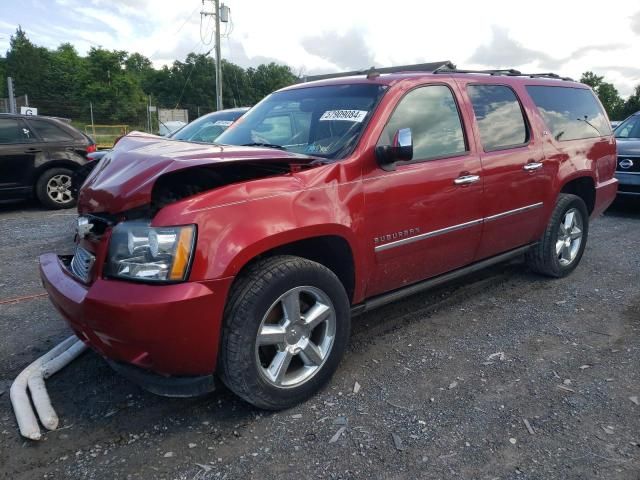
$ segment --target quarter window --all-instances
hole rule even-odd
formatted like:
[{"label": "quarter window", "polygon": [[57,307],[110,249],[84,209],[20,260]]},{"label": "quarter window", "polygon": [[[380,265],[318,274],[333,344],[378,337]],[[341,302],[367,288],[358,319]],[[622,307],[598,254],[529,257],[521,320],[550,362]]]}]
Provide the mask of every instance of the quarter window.
[{"label": "quarter window", "polygon": [[22,122],[15,119],[5,118],[7,119],[0,118],[0,144],[26,143],[32,141],[34,136],[33,134]]},{"label": "quarter window", "polygon": [[448,87],[441,85],[432,85],[415,89],[406,94],[397,106],[378,141],[378,145],[390,145],[397,130],[405,128],[411,128],[413,141],[413,161],[417,161],[456,155],[464,153],[466,149],[461,120],[452,92]]},{"label": "quarter window", "polygon": [[44,120],[29,119],[29,123],[33,126],[43,140],[47,142],[66,141],[73,140],[72,136],[61,128],[51,123]]},{"label": "quarter window", "polygon": [[561,141],[590,138],[602,136],[611,134],[611,128],[606,116],[596,100],[592,91],[588,89],[556,86],[527,86],[527,91],[536,105],[547,126],[556,140]]},{"label": "quarter window", "polygon": [[519,101],[511,88],[498,85],[468,85],[468,91],[479,129],[482,144],[485,151],[493,151],[525,144],[528,140],[528,132]]}]

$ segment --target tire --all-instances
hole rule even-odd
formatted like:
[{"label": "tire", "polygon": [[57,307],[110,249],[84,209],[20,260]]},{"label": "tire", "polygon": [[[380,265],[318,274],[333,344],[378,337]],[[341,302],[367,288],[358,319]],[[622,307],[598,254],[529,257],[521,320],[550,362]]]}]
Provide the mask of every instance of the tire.
[{"label": "tire", "polygon": [[76,204],[76,199],[72,192],[72,181],[73,171],[66,168],[52,168],[42,173],[36,183],[35,192],[38,199],[43,206],[49,209],[61,209],[74,207]]},{"label": "tire", "polygon": [[539,243],[526,253],[526,260],[531,269],[538,273],[548,276],[558,278],[566,276],[576,268],[582,257],[587,242],[589,225],[589,216],[586,205],[580,197],[570,194],[560,194],[544,234]]},{"label": "tire", "polygon": [[[257,407],[270,410],[278,410],[291,407],[310,397],[325,384],[336,370],[347,346],[350,332],[350,303],[342,283],[329,269],[313,261],[293,256],[277,256],[258,261],[237,279],[232,289],[225,311],[219,363],[219,375],[226,386],[238,396]],[[301,315],[294,313],[297,298]],[[259,331],[261,342],[258,346]]]}]

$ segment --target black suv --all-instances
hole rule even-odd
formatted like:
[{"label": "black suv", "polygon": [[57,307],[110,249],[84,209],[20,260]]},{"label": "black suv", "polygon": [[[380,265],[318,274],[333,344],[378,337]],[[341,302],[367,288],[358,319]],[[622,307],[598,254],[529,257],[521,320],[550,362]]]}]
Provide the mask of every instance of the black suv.
[{"label": "black suv", "polygon": [[71,179],[74,171],[87,162],[86,154],[96,150],[95,142],[63,120],[51,117],[0,114],[0,201],[27,198],[35,195],[44,206],[53,209],[67,208],[75,205],[75,199],[71,189]]}]

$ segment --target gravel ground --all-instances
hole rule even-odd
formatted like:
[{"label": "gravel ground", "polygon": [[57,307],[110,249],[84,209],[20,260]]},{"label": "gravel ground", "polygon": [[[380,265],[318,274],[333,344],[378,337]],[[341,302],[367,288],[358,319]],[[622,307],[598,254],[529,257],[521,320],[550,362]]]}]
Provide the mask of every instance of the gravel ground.
[{"label": "gravel ground", "polygon": [[533,275],[518,261],[498,266],[426,294],[418,295],[355,319],[348,353],[330,384],[309,401],[283,413],[264,412],[248,406],[223,389],[199,399],[165,399],[147,393],[115,374],[95,353],[88,353],[48,381],[49,392],[61,419],[61,428],[35,443],[20,439],[7,392],[12,379],[30,362],[70,333],[44,295],[4,305],[2,300],[43,293],[37,274],[36,255],[48,251],[69,252],[74,215],[67,212],[47,212],[25,204],[0,207],[0,266],[0,393],[0,477],[14,479],[51,478],[94,479],[253,479],[297,478],[360,479],[470,478],[485,479],[640,479],[640,254],[640,202],[617,204],[593,224],[583,262],[570,277],[554,281]]}]

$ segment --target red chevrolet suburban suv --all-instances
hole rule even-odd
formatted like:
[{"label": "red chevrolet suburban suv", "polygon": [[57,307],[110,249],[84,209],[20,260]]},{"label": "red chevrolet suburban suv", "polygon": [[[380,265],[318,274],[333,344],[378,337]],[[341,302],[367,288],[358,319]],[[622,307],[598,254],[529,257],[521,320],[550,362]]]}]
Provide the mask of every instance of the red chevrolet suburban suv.
[{"label": "red chevrolet suburban suv", "polygon": [[352,316],[483,267],[523,254],[532,270],[555,278],[569,274],[581,262],[591,221],[607,208],[616,195],[616,147],[606,114],[590,87],[550,74],[526,75],[513,70],[476,72],[442,69],[428,72],[369,73],[293,85],[267,96],[211,145],[163,139],[138,132],[124,137],[90,174],[79,194],[75,255],[44,254],[40,259],[41,276],[51,300],[80,339],[104,356],[115,369],[154,392],[167,395],[193,395],[213,390],[216,376],[245,401],[266,409],[286,408],[309,397],[333,375],[347,346]]}]

